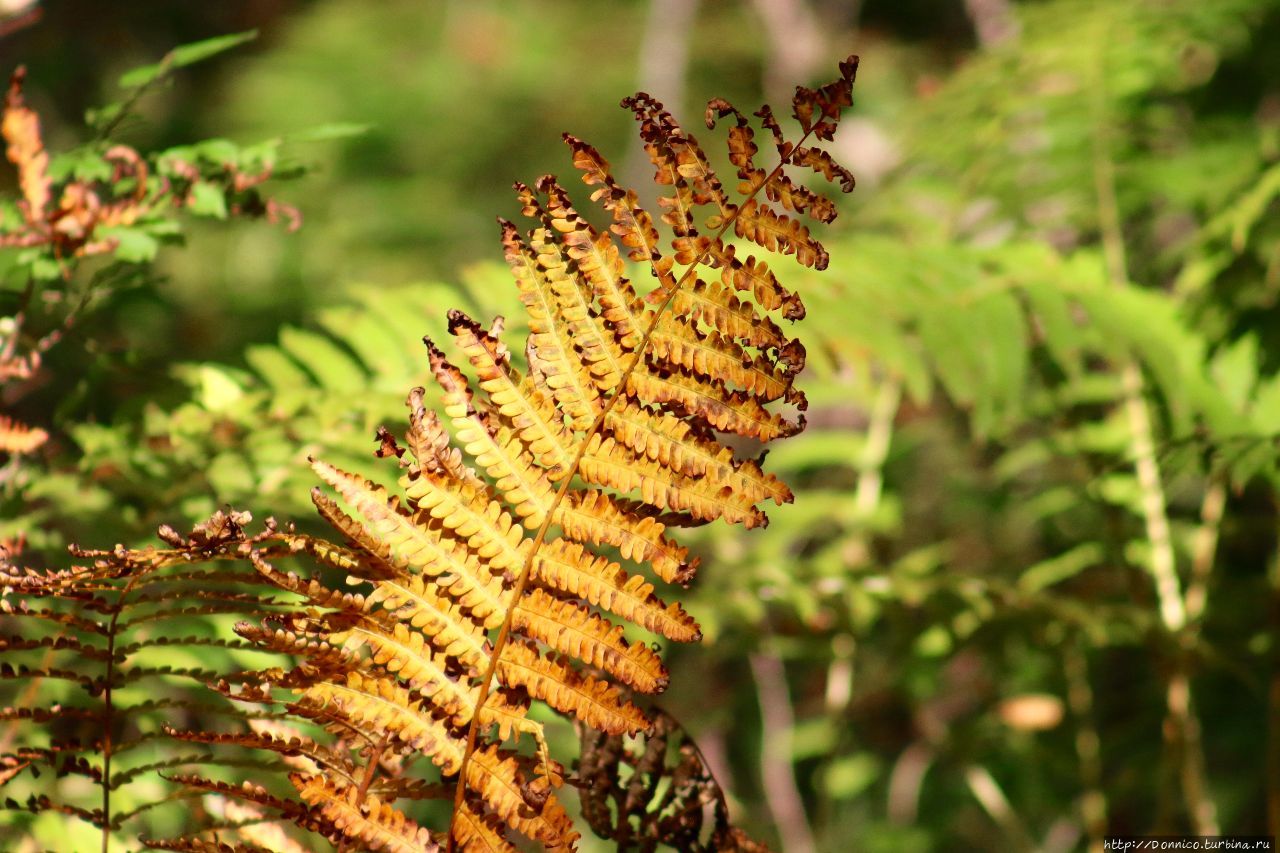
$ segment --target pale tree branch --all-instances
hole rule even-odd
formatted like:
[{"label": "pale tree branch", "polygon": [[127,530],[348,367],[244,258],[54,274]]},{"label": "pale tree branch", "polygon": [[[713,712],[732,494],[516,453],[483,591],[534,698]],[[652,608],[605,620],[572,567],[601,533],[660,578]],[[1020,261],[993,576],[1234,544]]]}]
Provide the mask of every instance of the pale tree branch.
[{"label": "pale tree branch", "polygon": [[752,0],[761,21],[769,44],[764,76],[765,99],[772,103],[783,103],[790,99],[789,87],[796,81],[808,81],[827,53],[823,33],[813,12],[803,0]]},{"label": "pale tree branch", "polygon": [[762,782],[767,804],[780,836],[784,853],[815,853],[816,845],[794,774],[791,758],[794,718],[783,662],[773,654],[755,653],[748,658],[756,686],[761,715],[761,735],[760,758]]}]

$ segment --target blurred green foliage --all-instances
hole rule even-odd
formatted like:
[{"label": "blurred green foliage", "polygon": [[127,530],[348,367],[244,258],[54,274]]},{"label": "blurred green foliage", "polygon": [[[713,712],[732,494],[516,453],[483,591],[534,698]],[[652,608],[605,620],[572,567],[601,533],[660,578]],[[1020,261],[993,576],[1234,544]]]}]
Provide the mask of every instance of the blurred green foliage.
[{"label": "blurred green foliage", "polygon": [[[698,736],[748,829],[791,850],[1096,849],[1100,832],[1280,832],[1280,677],[1276,438],[1280,430],[1280,53],[1280,4],[1276,0],[863,4],[812,0],[826,52],[814,72],[851,49],[863,55],[853,138],[841,152],[863,184],[843,213],[829,271],[792,281],[806,295],[811,429],[773,452],[768,465],[798,493],[764,531],[714,530],[698,543],[707,558],[690,603],[710,643],[678,651],[667,707]],[[160,255],[157,274],[102,305],[84,364],[49,358],[49,381],[14,410],[56,433],[35,480],[6,482],[4,528],[31,527],[36,543],[140,541],[159,523],[187,524],[223,504],[306,520],[309,453],[378,477],[388,473],[372,459],[374,427],[400,425],[407,388],[427,382],[420,336],[443,336],[445,308],[518,317],[497,253],[493,215],[512,211],[509,180],[571,170],[556,136],[571,130],[624,164],[632,128],[613,103],[634,87],[659,4],[517,3],[333,3],[297,5],[262,23],[266,41],[250,59],[225,63],[193,93],[204,135],[277,140],[314,125],[368,125],[368,132],[305,150],[320,169],[287,191],[306,221],[296,236],[253,224],[194,229],[190,248]],[[683,90],[751,102],[786,57],[762,26],[757,3],[698,7]],[[1164,560],[1172,562],[1175,590],[1157,592]]]}]

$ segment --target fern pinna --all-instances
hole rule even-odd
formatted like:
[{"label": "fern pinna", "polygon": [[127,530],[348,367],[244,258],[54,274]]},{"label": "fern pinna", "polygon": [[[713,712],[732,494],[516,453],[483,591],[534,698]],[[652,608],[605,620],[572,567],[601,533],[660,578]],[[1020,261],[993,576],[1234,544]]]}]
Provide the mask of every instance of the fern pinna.
[{"label": "fern pinna", "polygon": [[[453,360],[435,340],[426,344],[445,417],[437,418],[421,388],[411,392],[404,445],[382,430],[378,455],[399,459],[403,496],[318,460],[312,467],[347,507],[319,489],[312,494],[319,511],[347,540],[344,546],[297,539],[272,527],[243,549],[260,577],[305,600],[303,607],[237,626],[237,633],[266,650],[294,655],[296,664],[223,678],[215,688],[237,701],[283,706],[297,723],[245,732],[173,731],[175,738],[214,746],[271,750],[289,763],[288,785],[268,779],[238,784],[194,773],[176,773],[175,780],[211,795],[224,820],[206,832],[147,844],[174,850],[259,850],[299,844],[281,833],[288,822],[327,838],[342,850],[514,850],[512,830],[551,850],[574,849],[577,832],[556,795],[565,771],[548,753],[542,725],[526,715],[534,699],[607,736],[654,734],[653,722],[629,696],[663,691],[669,677],[657,652],[604,614],[675,642],[697,641],[700,628],[681,606],[658,597],[654,582],[688,586],[698,562],[668,532],[720,519],[750,527],[766,523],[761,504],[792,500],[786,486],[729,446],[772,441],[803,429],[804,397],[793,385],[805,352],[770,315],[801,319],[804,305],[746,245],[793,256],[804,266],[825,268],[828,255],[794,213],[826,223],[836,216],[833,202],[790,177],[788,170],[816,173],[852,190],[853,176],[809,140],[831,140],[842,109],[851,104],[856,58],[848,59],[836,81],[819,89],[798,88],[793,111],[803,136],[791,143],[767,106],[756,112],[776,151],[776,165],[761,166],[749,118],[722,99],[708,104],[707,126],[729,117],[729,156],[740,180],[735,192],[725,189],[700,145],[653,99],[641,93],[622,102],[637,118],[671,235],[665,248],[655,220],[591,145],[566,135],[576,169],[613,221],[600,232],[573,208],[568,192],[551,176],[515,189],[533,230],[501,222],[502,241],[531,329],[521,354],[502,342],[500,319],[489,329],[456,310],[449,318]],[[438,836],[411,819],[398,801],[452,798],[450,832]],[[624,256],[648,269],[655,286],[642,296],[628,277]],[[302,576],[279,566],[281,560],[306,554],[321,567]],[[425,758],[437,766],[443,785],[422,780],[413,764]],[[520,753],[503,745],[522,738],[534,748]]]}]

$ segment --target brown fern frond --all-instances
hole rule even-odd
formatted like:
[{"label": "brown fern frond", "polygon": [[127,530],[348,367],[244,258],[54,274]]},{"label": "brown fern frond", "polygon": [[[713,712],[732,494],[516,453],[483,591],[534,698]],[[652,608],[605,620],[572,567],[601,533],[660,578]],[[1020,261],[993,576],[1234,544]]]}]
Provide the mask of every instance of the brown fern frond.
[{"label": "brown fern frond", "polygon": [[[618,848],[650,852],[662,846],[692,853],[735,851],[742,853],[768,853],[768,849],[730,825],[726,798],[692,739],[668,713],[656,711],[651,728],[641,738],[625,739],[578,725],[582,751],[574,784],[578,789],[584,817],[599,837],[618,843]],[[708,811],[711,817],[710,826],[704,825]]]},{"label": "brown fern frond", "polygon": [[271,793],[265,786],[249,781],[237,784],[220,781],[193,774],[178,774],[167,778],[174,783],[187,789],[209,793],[250,804],[268,813],[279,816],[306,830],[317,833],[335,841],[340,841],[345,835],[321,810]]},{"label": "brown fern frond", "polygon": [[[245,532],[248,514],[220,512],[185,536],[165,527],[160,535],[171,548],[97,551],[73,548],[73,553],[92,562],[64,570],[32,570],[6,563],[0,565],[0,581],[7,589],[1,608],[21,634],[0,637],[6,660],[0,667],[0,678],[24,681],[24,702],[32,707],[3,709],[0,715],[12,725],[10,736],[19,743],[49,739],[54,747],[44,758],[23,747],[12,753],[32,766],[43,762],[54,769],[53,777],[73,775],[86,777],[97,803],[91,807],[81,801],[85,788],[60,787],[32,795],[26,805],[42,810],[54,809],[88,819],[106,834],[122,829],[138,812],[119,812],[113,793],[145,781],[153,786],[162,770],[196,764],[261,768],[260,759],[229,756],[225,759],[178,749],[181,744],[155,735],[167,723],[205,721],[219,715],[248,720],[253,713],[192,700],[189,693],[164,696],[184,680],[202,683],[220,674],[207,667],[166,664],[163,656],[178,650],[258,648],[240,639],[179,633],[170,627],[190,614],[233,613],[248,615],[273,612],[265,585],[255,575],[218,568],[193,569],[196,564],[239,556],[280,532],[271,525],[252,537]],[[141,758],[120,769],[119,759],[145,745]],[[3,783],[10,781],[22,768],[6,761]],[[58,680],[70,681],[79,691],[53,690]],[[47,735],[32,731],[37,726],[49,729]],[[160,694],[141,702],[135,697]],[[263,588],[250,593],[253,583]]]},{"label": "brown fern frond", "polygon": [[215,795],[209,795],[204,798],[205,804],[214,814],[221,814],[223,820],[229,827],[239,843],[259,847],[272,853],[308,853],[308,849],[287,833],[281,820],[272,820],[265,811],[251,804]]},{"label": "brown fern frond", "polygon": [[353,782],[355,768],[350,759],[337,753],[331,748],[296,732],[278,733],[271,731],[270,727],[248,732],[225,732],[187,731],[165,724],[164,731],[167,736],[178,740],[215,746],[237,746],[249,749],[267,750],[287,758],[305,758],[310,762],[309,767],[327,767]]}]

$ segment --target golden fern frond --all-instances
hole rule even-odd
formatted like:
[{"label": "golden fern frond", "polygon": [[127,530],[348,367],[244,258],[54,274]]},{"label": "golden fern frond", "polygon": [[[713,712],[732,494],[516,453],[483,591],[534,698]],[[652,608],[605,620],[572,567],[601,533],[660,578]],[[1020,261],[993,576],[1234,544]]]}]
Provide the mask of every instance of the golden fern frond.
[{"label": "golden fern frond", "polygon": [[468,667],[481,668],[488,665],[489,647],[483,628],[461,612],[459,605],[436,586],[419,576],[402,576],[391,580],[378,582],[367,600],[370,604],[380,604],[389,609],[396,620],[409,624],[428,638],[433,646],[445,654],[455,658]]},{"label": "golden fern frond", "polygon": [[764,403],[783,399],[798,406],[804,398],[791,386],[792,374],[777,364],[767,355],[750,355],[733,341],[714,332],[700,332],[694,322],[666,316],[657,324],[651,342],[653,356],[675,367],[682,368],[697,376],[720,380],[731,386],[736,386]]},{"label": "golden fern frond", "polygon": [[545,223],[555,232],[560,234],[568,255],[575,264],[579,280],[588,292],[592,292],[600,304],[600,315],[615,331],[618,345],[625,351],[633,351],[642,341],[641,304],[633,287],[625,275],[621,254],[609,235],[598,233],[572,206],[567,191],[552,179],[543,179],[538,188],[547,194],[546,211],[539,210]]},{"label": "golden fern frond", "polygon": [[[803,135],[792,143],[767,109],[756,114],[774,143],[773,167],[765,166],[746,117],[724,101],[712,101],[706,118],[733,116],[728,149],[739,178],[735,188],[723,185],[703,148],[656,100],[642,93],[623,102],[635,117],[662,196],[657,219],[614,176],[600,152],[572,136],[564,137],[583,180],[612,219],[608,230],[598,231],[574,206],[567,189],[550,176],[515,188],[529,231],[501,220],[501,243],[531,329],[523,347],[507,347],[499,317],[489,329],[457,310],[447,316],[456,363],[433,341],[425,341],[443,418],[429,410],[424,389],[411,390],[405,447],[380,429],[377,454],[400,466],[399,493],[319,460],[311,466],[336,497],[317,491],[312,499],[346,544],[330,544],[278,529],[233,553],[300,605],[236,631],[265,650],[294,654],[294,666],[243,673],[216,683],[217,691],[242,702],[275,705],[330,734],[331,743],[265,731],[241,735],[191,735],[187,739],[227,748],[261,748],[292,761],[310,761],[289,776],[302,802],[279,803],[257,789],[240,798],[342,844],[389,850],[433,850],[438,841],[395,803],[439,795],[439,786],[406,775],[424,755],[455,790],[449,848],[511,851],[510,830],[553,850],[572,850],[578,835],[553,790],[564,780],[528,704],[535,699],[607,738],[641,734],[665,746],[673,730],[660,716],[658,727],[629,697],[664,690],[669,678],[658,651],[632,629],[680,642],[700,640],[699,626],[679,604],[662,601],[654,584],[691,584],[698,565],[671,530],[721,520],[753,528],[768,522],[762,504],[790,502],[791,490],[719,434],[727,433],[764,443],[802,430],[805,399],[793,382],[805,363],[804,347],[783,333],[776,318],[803,318],[804,304],[755,253],[758,247],[821,269],[827,252],[797,216],[828,223],[835,205],[791,173],[818,173],[852,188],[852,176],[808,141],[830,138],[842,108],[850,104],[855,61],[827,88],[798,90],[793,111]],[[670,771],[689,782],[670,795],[686,807],[711,788],[692,764]],[[672,839],[695,838],[702,819],[684,816],[658,827]],[[308,575],[275,569],[272,561],[307,557],[318,567]],[[653,287],[641,293],[626,261],[652,272]],[[535,755],[506,751],[502,742],[530,735]],[[158,552],[133,558],[159,564],[178,557]],[[333,574],[345,575],[349,591],[331,587]],[[717,824],[716,837],[728,844],[738,838]],[[185,542],[182,560],[204,553]]]},{"label": "golden fern frond", "polygon": [[653,693],[662,691],[668,682],[668,673],[655,652],[643,643],[630,644],[624,638],[622,629],[574,602],[562,600],[539,589],[531,590],[517,607],[513,623],[517,631],[563,654],[584,661],[642,692]]},{"label": "golden fern frond", "polygon": [[[521,238],[515,224],[502,220],[502,239],[508,263],[514,274],[521,300],[527,309],[530,328],[529,359],[537,374],[556,401],[568,412],[573,429],[580,430],[589,427],[599,407],[599,394],[595,385],[576,357],[573,338],[568,324],[561,312],[561,298],[556,286],[563,292],[576,285],[568,279],[568,271],[563,261],[549,252],[545,256],[535,251],[535,247],[549,247],[548,242],[537,238],[533,246]],[[602,358],[606,354],[598,349],[592,351]],[[607,367],[601,373],[608,379]]]},{"label": "golden fern frond", "polygon": [[578,469],[584,480],[626,493],[637,492],[644,503],[662,510],[685,512],[699,521],[710,521],[722,518],[730,523],[740,523],[749,528],[763,524],[766,516],[754,506],[762,497],[745,490],[739,491],[708,478],[693,477],[667,467],[645,456],[637,456],[622,449],[625,445],[596,433],[589,441]]},{"label": "golden fern frond", "polygon": [[745,494],[751,506],[771,499],[779,506],[793,499],[790,489],[773,475],[764,473],[756,461],[749,459],[737,459],[732,450],[692,424],[666,413],[656,412],[627,400],[614,407],[605,420],[605,428],[616,440],[636,453],[686,477],[707,479],[734,493]]},{"label": "golden fern frond", "polygon": [[483,618],[487,617],[486,628],[498,623],[505,608],[501,584],[492,575],[482,560],[460,544],[438,535],[428,523],[429,513],[419,513],[417,518],[400,508],[398,497],[389,497],[383,487],[317,460],[312,466],[319,476],[336,489],[366,520],[361,537],[377,544],[377,548],[396,568],[424,573],[434,577],[445,575],[449,578],[448,588],[457,601]]},{"label": "golden fern frond", "polygon": [[457,479],[478,482],[476,475],[464,464],[461,451],[451,445],[449,433],[440,422],[434,411],[427,410],[423,403],[424,388],[413,388],[406,401],[410,411],[410,426],[407,434],[410,448],[418,465],[429,472],[442,471]]},{"label": "golden fern frond", "polygon": [[27,222],[36,222],[42,219],[51,199],[51,182],[48,175],[49,156],[43,145],[39,116],[26,105],[23,95],[23,87],[26,71],[25,67],[19,67],[12,75],[6,95],[0,133],[7,145],[6,156],[16,166],[22,197],[19,207]]},{"label": "golden fern frond", "polygon": [[517,567],[524,561],[520,546],[524,533],[485,484],[457,480],[421,471],[416,477],[411,475],[402,478],[401,484],[405,495],[421,511],[438,521],[453,537],[466,542],[468,548],[485,562],[491,573]]},{"label": "golden fern frond", "polygon": [[715,430],[757,440],[762,443],[792,435],[803,429],[803,418],[798,422],[789,421],[783,413],[770,411],[755,397],[748,393],[729,389],[722,380],[702,378],[676,365],[668,369],[657,371],[635,372],[630,375],[625,391],[632,398],[686,413],[695,422]]}]

